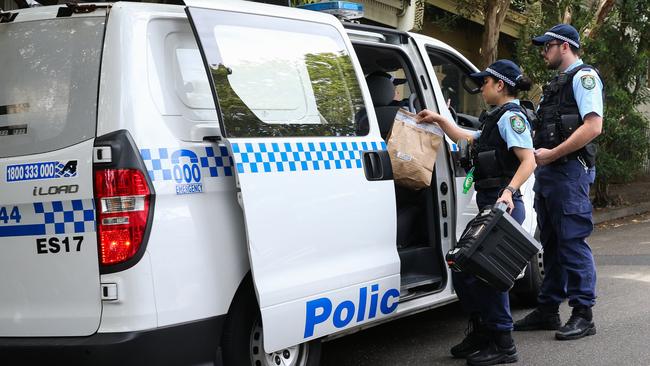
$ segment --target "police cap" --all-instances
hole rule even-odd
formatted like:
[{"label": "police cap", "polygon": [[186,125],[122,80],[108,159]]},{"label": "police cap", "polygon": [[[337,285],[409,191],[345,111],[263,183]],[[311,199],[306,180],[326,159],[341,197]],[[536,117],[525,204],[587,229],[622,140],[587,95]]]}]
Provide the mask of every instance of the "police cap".
[{"label": "police cap", "polygon": [[563,42],[566,42],[575,47],[580,49],[580,38],[579,34],[576,29],[572,26],[568,24],[558,24],[550,29],[543,35],[537,36],[532,39],[532,43],[537,46],[541,46],[548,42],[552,40],[559,40]]}]

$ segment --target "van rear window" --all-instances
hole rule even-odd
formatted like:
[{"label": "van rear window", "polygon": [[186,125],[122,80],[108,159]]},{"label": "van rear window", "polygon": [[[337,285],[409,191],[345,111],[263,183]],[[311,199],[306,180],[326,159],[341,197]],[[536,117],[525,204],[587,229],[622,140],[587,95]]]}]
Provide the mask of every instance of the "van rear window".
[{"label": "van rear window", "polygon": [[96,129],[96,115],[101,52],[106,17],[85,17],[81,18],[69,18],[0,24],[0,92],[0,158],[48,152],[70,146],[94,137]]}]

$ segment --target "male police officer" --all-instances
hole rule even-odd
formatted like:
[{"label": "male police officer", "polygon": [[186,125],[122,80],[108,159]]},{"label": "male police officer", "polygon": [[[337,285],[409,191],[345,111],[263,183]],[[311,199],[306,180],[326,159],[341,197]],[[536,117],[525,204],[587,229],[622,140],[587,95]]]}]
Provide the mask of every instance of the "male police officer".
[{"label": "male police officer", "polygon": [[[535,206],[544,254],[545,277],[538,298],[539,306],[523,319],[514,324],[514,330],[557,330],[555,337],[560,340],[578,339],[596,333],[591,309],[595,302],[596,271],[591,250],[585,239],[592,233],[592,208],[589,198],[589,189],[595,178],[595,145],[591,141],[601,133],[603,113],[603,84],[596,69],[583,63],[579,57],[580,41],[578,32],[571,25],[561,24],[552,28],[543,35],[533,39],[533,45],[544,47],[542,53],[548,68],[562,71],[545,86],[538,112],[539,120],[534,129],[535,154],[538,167],[535,174]],[[564,326],[560,327],[559,304],[567,298],[573,310],[571,317]]]}]

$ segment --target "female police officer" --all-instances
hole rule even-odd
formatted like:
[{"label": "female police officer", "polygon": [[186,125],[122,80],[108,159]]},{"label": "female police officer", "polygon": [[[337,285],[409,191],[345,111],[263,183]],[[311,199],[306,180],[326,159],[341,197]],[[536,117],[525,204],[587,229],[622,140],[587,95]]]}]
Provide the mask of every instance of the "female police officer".
[{"label": "female police officer", "polygon": [[[519,189],[532,173],[536,166],[530,127],[516,97],[519,90],[530,90],[531,80],[524,76],[519,67],[510,60],[498,60],[482,72],[472,74],[471,77],[483,83],[481,90],[485,103],[497,106],[480,117],[481,129],[474,133],[460,128],[437,113],[427,110],[421,111],[418,116],[420,122],[437,122],[447,134],[455,141],[466,139],[472,143],[473,149],[472,158],[473,162],[477,205],[480,210],[497,202],[505,202],[508,206],[510,215],[521,224],[525,217],[524,206]],[[497,291],[472,275],[463,273],[454,273],[454,285],[463,308],[470,313],[470,323],[468,335],[462,342],[451,349],[453,357],[466,358],[469,365],[490,365],[515,362],[519,359],[511,334],[513,326],[509,305],[508,293]]]}]

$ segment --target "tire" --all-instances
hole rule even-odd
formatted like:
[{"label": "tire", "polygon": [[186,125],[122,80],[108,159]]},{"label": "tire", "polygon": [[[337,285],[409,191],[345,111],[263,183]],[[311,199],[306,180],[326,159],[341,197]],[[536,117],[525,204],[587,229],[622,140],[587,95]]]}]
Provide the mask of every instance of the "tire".
[{"label": "tire", "polygon": [[[541,251],[532,258],[527,267],[524,277],[517,281],[514,286],[512,291],[524,305],[533,306],[537,306],[537,299],[544,276],[543,263],[543,252]],[[539,240],[539,232],[537,228],[535,235],[535,239]]]},{"label": "tire", "polygon": [[541,269],[539,257],[542,253],[535,255],[528,265],[524,277],[517,281],[513,290],[514,293],[521,302],[526,305],[533,306],[537,306],[537,296],[538,296],[543,278],[543,270]]},{"label": "tire", "polygon": [[269,354],[264,353],[261,317],[259,309],[254,293],[252,283],[242,285],[231,306],[228,318],[225,322],[221,345],[223,362],[225,366],[314,366],[320,365],[321,341],[315,340]]}]

